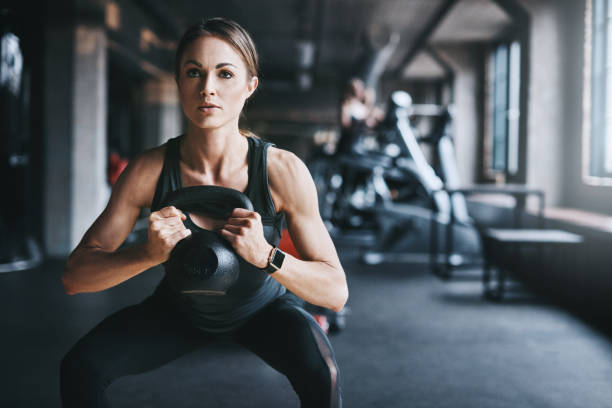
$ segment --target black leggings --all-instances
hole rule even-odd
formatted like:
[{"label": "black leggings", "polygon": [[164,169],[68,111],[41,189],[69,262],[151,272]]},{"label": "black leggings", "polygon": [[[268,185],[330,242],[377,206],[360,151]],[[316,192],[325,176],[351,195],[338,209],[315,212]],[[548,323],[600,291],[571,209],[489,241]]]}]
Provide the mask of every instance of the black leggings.
[{"label": "black leggings", "polygon": [[[60,378],[63,407],[107,407],[108,403],[105,391],[112,381],[123,376],[137,374],[152,370],[215,341],[219,336],[198,330],[185,323],[151,296],[141,303],[121,310],[108,317],[75,344],[62,361]],[[301,407],[341,407],[341,395],[338,369],[332,348],[326,336],[311,316],[284,296],[268,305],[255,315],[244,325],[224,337],[243,346],[257,355],[272,367],[288,377],[301,402]]]}]

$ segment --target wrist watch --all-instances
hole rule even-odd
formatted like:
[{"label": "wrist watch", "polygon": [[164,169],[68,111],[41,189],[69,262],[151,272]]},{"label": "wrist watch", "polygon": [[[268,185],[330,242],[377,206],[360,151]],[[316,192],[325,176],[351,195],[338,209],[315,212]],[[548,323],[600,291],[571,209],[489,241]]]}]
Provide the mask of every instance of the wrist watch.
[{"label": "wrist watch", "polygon": [[285,253],[277,247],[274,247],[268,260],[268,265],[262,270],[270,275],[280,269],[282,265],[285,258]]}]

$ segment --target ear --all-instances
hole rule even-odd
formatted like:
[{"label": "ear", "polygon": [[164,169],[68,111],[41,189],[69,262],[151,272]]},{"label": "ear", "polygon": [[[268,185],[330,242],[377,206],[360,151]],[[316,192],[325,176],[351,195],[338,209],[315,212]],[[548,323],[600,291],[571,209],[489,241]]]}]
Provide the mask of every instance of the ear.
[{"label": "ear", "polygon": [[258,86],[258,78],[257,76],[253,76],[249,81],[248,86],[248,92],[247,99],[250,97],[257,88]]}]

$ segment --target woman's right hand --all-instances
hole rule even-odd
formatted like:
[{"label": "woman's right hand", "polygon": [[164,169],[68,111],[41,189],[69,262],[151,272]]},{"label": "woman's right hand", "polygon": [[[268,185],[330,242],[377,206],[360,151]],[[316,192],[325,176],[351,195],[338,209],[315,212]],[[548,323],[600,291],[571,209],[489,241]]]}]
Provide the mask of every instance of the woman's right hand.
[{"label": "woman's right hand", "polygon": [[150,258],[157,263],[163,263],[168,259],[172,250],[179,241],[191,235],[191,231],[182,222],[187,218],[181,211],[173,206],[169,206],[153,212],[149,216],[148,239],[146,245],[146,250]]}]

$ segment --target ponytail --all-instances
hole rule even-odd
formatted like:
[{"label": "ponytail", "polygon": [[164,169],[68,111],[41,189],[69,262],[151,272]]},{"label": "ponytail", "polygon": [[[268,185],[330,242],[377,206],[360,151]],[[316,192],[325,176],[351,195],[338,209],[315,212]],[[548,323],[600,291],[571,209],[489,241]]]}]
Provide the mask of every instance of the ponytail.
[{"label": "ponytail", "polygon": [[258,136],[249,130],[243,129],[239,129],[240,134],[245,137],[250,137],[259,138],[259,136]]}]

